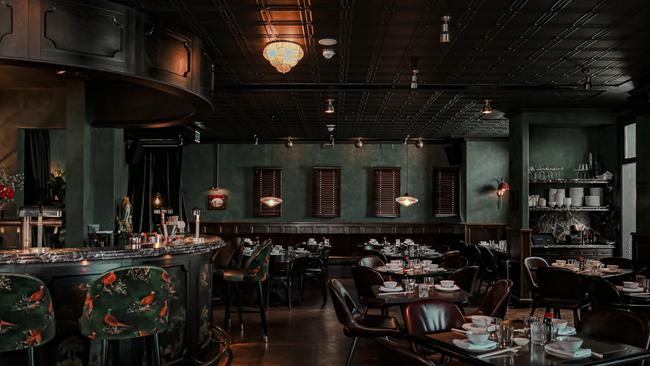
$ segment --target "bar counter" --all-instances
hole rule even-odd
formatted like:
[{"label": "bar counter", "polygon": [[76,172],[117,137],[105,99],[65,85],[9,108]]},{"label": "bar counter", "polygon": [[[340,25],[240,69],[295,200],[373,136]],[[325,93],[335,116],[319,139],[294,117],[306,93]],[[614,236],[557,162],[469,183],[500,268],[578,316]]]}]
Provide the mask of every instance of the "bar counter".
[{"label": "bar counter", "polygon": [[[169,327],[167,331],[160,334],[161,357],[164,364],[180,363],[191,363],[201,354],[208,351],[211,339],[212,251],[220,248],[225,244],[218,236],[203,236],[197,242],[193,237],[169,243],[116,247],[13,250],[0,250],[0,273],[23,273],[32,275],[44,281],[52,295],[56,324],[56,334],[53,340],[41,347],[36,348],[38,365],[81,365],[84,358],[84,342],[89,341],[79,333],[78,320],[81,314],[87,289],[91,282],[103,273],[123,266],[146,265],[162,267],[169,273],[174,290],[170,303]],[[115,350],[116,364],[129,365],[140,365],[144,346],[141,338],[136,340],[120,341]],[[17,352],[0,355],[0,365],[23,364],[24,353]],[[91,360],[98,361],[98,345],[94,341],[91,345]]]}]

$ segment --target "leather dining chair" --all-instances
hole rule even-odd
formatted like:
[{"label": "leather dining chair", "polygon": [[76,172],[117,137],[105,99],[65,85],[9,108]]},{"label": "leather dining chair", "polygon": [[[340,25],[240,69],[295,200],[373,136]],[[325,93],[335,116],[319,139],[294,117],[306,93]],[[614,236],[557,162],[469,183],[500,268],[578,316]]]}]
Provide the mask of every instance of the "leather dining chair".
[{"label": "leather dining chair", "polygon": [[373,349],[375,349],[379,360],[378,365],[383,366],[408,365],[409,366],[435,366],[435,363],[397,343],[386,339],[379,339],[375,341]]},{"label": "leather dining chair", "polygon": [[[445,331],[449,331],[453,328],[460,328],[465,321],[464,316],[459,308],[452,303],[446,301],[431,299],[417,302],[407,305],[404,314],[404,318],[406,330],[409,336],[423,338],[425,334]],[[419,346],[412,342],[412,350],[424,356],[430,356],[434,351]]]},{"label": "leather dining chair", "polygon": [[608,257],[600,259],[600,262],[606,265],[617,265],[619,268],[624,269],[633,269],[633,261],[630,259],[622,257]]},{"label": "leather dining chair", "polygon": [[548,267],[546,268],[540,268],[536,271],[540,293],[540,305],[546,307],[546,312],[553,308],[554,310],[554,317],[560,318],[560,310],[565,309],[573,311],[574,326],[578,326],[580,322],[580,312],[590,305],[585,286],[578,275],[569,269],[561,268]]},{"label": "leather dining chair", "polygon": [[444,254],[440,259],[439,264],[442,268],[449,269],[459,269],[467,266],[468,262],[467,258],[463,256],[458,252],[454,251],[455,252],[449,252]]},{"label": "leather dining chair", "polygon": [[343,327],[343,332],[345,336],[354,338],[347,357],[346,366],[351,365],[355,349],[360,337],[377,337],[400,336],[401,333],[397,319],[391,316],[369,315],[359,311],[354,301],[345,288],[337,279],[329,279],[328,286],[338,321]]},{"label": "leather dining chair", "polygon": [[[492,251],[488,248],[483,246],[478,245],[477,247],[481,255],[482,261],[482,265],[481,272],[479,275],[481,278],[481,284],[484,279],[486,282],[486,286],[485,293],[487,294],[488,289],[499,279],[499,267],[498,262]],[[479,293],[481,288],[479,284]]]},{"label": "leather dining chair", "polygon": [[369,268],[374,268],[385,265],[385,262],[379,257],[372,255],[368,256],[365,256],[358,261],[358,266],[368,267]]},{"label": "leather dining chair", "polygon": [[513,283],[510,279],[501,279],[495,283],[486,295],[482,303],[477,310],[477,311],[470,315],[484,315],[504,319],[506,315],[512,289]]},{"label": "leather dining chair", "polygon": [[577,328],[579,334],[604,340],[626,344],[646,349],[648,349],[650,338],[650,328],[648,322],[645,317],[637,313],[618,309],[610,309],[598,308],[585,313],[583,318],[580,324]]},{"label": "leather dining chair", "polygon": [[361,266],[353,266],[351,270],[359,302],[366,307],[366,314],[369,308],[375,308],[380,309],[382,314],[384,314],[386,307],[382,306],[382,302],[377,299],[372,290],[372,286],[379,285],[383,285],[384,280],[381,274],[372,268]]},{"label": "leather dining chair", "polygon": [[363,251],[363,255],[364,257],[371,256],[375,256],[379,258],[385,263],[389,262],[388,261],[387,257],[381,252],[377,250],[371,249],[364,249]]},{"label": "leather dining chair", "polygon": [[535,312],[539,304],[539,299],[540,297],[536,271],[540,268],[545,268],[549,267],[549,266],[546,260],[540,257],[527,257],[524,261],[524,269],[525,275],[531,294],[533,302],[532,303],[532,309],[530,315],[532,316]]},{"label": "leather dining chair", "polygon": [[449,276],[449,280],[453,280],[458,286],[469,294],[469,298],[471,299],[475,292],[476,286],[476,281],[478,276],[479,270],[479,266],[465,266],[458,269]]},{"label": "leather dining chair", "polygon": [[325,261],[321,258],[315,257],[299,257],[294,260],[293,268],[298,276],[299,284],[299,294],[298,303],[302,305],[305,283],[309,281],[314,282],[320,287],[322,300],[321,308],[326,305],[327,297],[327,288],[326,284],[328,276],[327,265]]}]

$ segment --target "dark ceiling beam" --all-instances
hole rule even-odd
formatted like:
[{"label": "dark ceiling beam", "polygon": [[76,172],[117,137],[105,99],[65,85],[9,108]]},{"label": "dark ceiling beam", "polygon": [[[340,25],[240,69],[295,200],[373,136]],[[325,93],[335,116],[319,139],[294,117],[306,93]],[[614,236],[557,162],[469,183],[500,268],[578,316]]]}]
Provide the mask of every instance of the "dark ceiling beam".
[{"label": "dark ceiling beam", "polygon": [[[411,90],[415,91],[422,90],[498,90],[524,91],[547,90],[574,90],[578,91],[583,90],[580,85],[572,84],[541,84],[537,85],[519,84],[419,84],[417,89],[411,89],[409,84],[399,85],[387,83],[277,83],[244,83],[246,84],[222,85],[217,88],[222,91],[328,91],[351,90],[363,91],[400,90]],[[593,85],[592,90],[602,90],[613,87],[611,85]]]}]

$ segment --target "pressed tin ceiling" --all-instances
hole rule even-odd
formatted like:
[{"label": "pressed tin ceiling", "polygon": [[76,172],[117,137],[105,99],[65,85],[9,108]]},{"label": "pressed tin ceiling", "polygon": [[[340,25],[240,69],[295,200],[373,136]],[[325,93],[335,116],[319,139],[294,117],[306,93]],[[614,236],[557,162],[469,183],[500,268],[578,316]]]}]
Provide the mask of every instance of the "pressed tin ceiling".
[{"label": "pressed tin ceiling", "polygon": [[[507,120],[497,113],[478,119],[485,99],[490,99],[494,108],[503,112],[523,107],[584,107],[615,108],[624,105],[630,92],[648,73],[650,35],[647,20],[650,15],[650,1],[644,0],[450,0],[446,1],[424,0],[131,0],[122,2],[137,6],[168,24],[182,27],[201,36],[213,54],[216,72],[215,114],[200,117],[204,139],[251,139],[255,133],[262,139],[292,136],[300,138],[326,138],[329,134],[324,125],[336,123],[336,137],[403,138],[406,134],[428,138],[504,136],[508,133]],[[262,56],[263,47],[274,38],[298,42],[306,52],[304,58],[287,74],[279,74]],[[444,44],[438,42],[442,15],[450,15],[451,42]],[[334,38],[336,55],[330,61],[322,57],[321,38]],[[409,90],[413,57],[417,57],[419,90]],[[323,113],[328,98],[334,98],[336,113],[329,115]],[[592,90],[584,90],[585,68],[592,74]]]}]

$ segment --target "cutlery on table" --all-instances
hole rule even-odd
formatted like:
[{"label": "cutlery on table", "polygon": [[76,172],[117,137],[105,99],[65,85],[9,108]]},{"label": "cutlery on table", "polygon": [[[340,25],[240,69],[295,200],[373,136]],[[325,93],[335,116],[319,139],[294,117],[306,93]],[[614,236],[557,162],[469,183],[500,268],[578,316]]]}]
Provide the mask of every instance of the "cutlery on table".
[{"label": "cutlery on table", "polygon": [[514,347],[510,347],[500,350],[492,352],[485,353],[477,356],[477,358],[482,359],[498,355],[509,352],[518,352],[519,348],[521,348],[521,346],[518,346]]},{"label": "cutlery on table", "polygon": [[403,295],[412,293],[413,292],[404,291],[402,292],[382,292],[378,294],[379,296],[390,295]]},{"label": "cutlery on table", "polygon": [[466,334],[466,331],[461,329],[456,328],[452,328],[451,331],[456,333],[465,334]]}]

